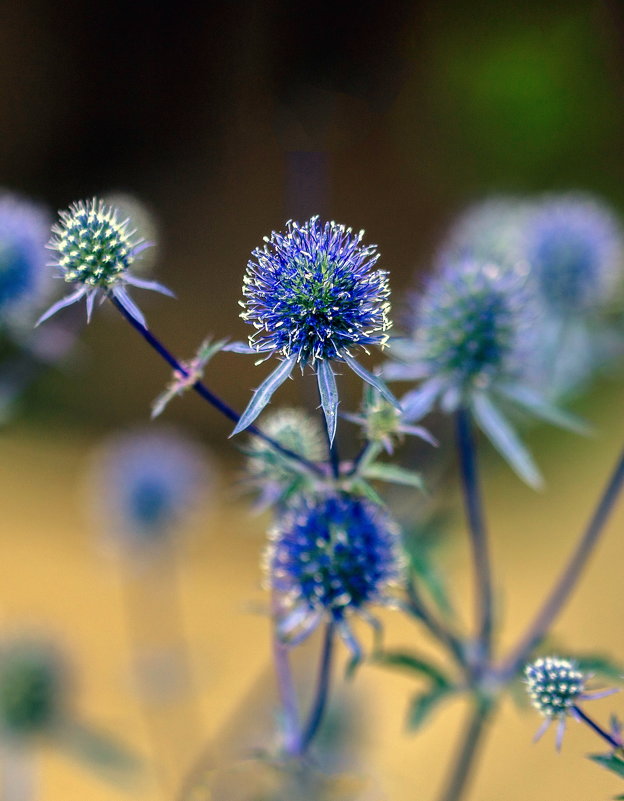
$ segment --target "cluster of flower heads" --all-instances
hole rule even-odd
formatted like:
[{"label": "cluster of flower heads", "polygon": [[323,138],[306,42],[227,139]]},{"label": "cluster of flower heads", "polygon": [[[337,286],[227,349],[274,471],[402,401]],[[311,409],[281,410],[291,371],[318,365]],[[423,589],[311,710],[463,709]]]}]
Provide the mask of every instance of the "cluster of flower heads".
[{"label": "cluster of flower heads", "polygon": [[286,599],[288,611],[278,623],[281,634],[290,642],[300,642],[324,620],[335,623],[338,633],[356,657],[361,651],[349,624],[349,615],[353,613],[374,624],[367,607],[371,604],[391,602],[389,588],[403,577],[404,561],[398,527],[381,507],[355,495],[344,493],[330,493],[313,497],[304,497],[280,519],[271,533],[265,559],[268,583]]},{"label": "cluster of flower heads", "polygon": [[49,229],[49,217],[45,210],[27,200],[8,192],[0,192],[0,319],[3,325],[18,325],[20,320],[39,304],[49,289],[48,272],[46,268],[47,257],[45,248]]},{"label": "cluster of flower heads", "polygon": [[362,245],[363,231],[354,234],[351,229],[333,222],[322,223],[317,216],[303,224],[289,221],[285,233],[274,232],[265,241],[265,246],[253,251],[244,280],[242,318],[257,330],[249,339],[249,348],[239,346],[237,350],[279,356],[280,364],[256,391],[233,433],[238,433],[251,424],[270,400],[273,393],[291,374],[296,364],[309,365],[316,371],[321,401],[331,440],[334,436],[337,418],[338,394],[331,362],[346,363],[356,374],[375,387],[392,403],[397,403],[383,383],[355,361],[352,350],[386,343],[389,324],[389,289],[387,272],[374,268],[379,257],[375,245]]},{"label": "cluster of flower heads", "polygon": [[395,361],[383,371],[387,379],[420,381],[420,385],[401,399],[407,421],[417,421],[437,405],[447,414],[468,407],[488,437],[522,478],[535,487],[541,483],[540,472],[507,418],[507,407],[517,406],[522,412],[574,430],[584,430],[581,423],[552,404],[597,363],[589,331],[622,280],[624,264],[623,239],[610,211],[580,195],[544,199],[535,203],[511,199],[490,201],[473,208],[455,225],[438,258],[432,278],[414,304],[410,336],[396,342],[391,350]]},{"label": "cluster of flower heads", "polygon": [[89,483],[89,498],[101,525],[129,551],[143,554],[168,540],[175,532],[177,527],[196,506],[203,492],[210,487],[210,470],[206,454],[191,440],[170,429],[139,429],[115,435],[106,442],[95,455]]},{"label": "cluster of flower heads", "polygon": [[536,734],[535,740],[539,739],[555,720],[558,724],[556,739],[557,748],[560,749],[565,731],[567,718],[572,717],[577,720],[583,719],[577,704],[583,701],[602,698],[618,690],[614,689],[588,693],[585,688],[589,677],[582,672],[575,661],[554,656],[540,658],[525,666],[525,675],[527,691],[533,705],[546,719]]},{"label": "cluster of flower heads", "polygon": [[119,219],[117,210],[94,197],[91,201],[73,203],[69,209],[60,212],[60,222],[52,228],[54,234],[47,246],[58,254],[54,263],[58,270],[58,274],[65,282],[78,287],[70,294],[53,304],[39,319],[41,323],[63,308],[85,298],[88,319],[90,319],[96,299],[115,298],[130,316],[145,326],[144,316],[131,298],[127,290],[127,285],[157,291],[167,295],[172,294],[167,288],[156,282],[139,278],[131,273],[129,269],[143,250],[151,245],[134,235],[136,230],[129,228],[129,219]]}]

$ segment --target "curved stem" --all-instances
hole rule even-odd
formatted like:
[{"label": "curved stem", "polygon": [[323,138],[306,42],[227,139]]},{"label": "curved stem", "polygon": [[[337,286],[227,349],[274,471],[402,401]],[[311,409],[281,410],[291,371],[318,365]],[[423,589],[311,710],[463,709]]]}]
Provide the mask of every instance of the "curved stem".
[{"label": "curved stem", "polygon": [[279,638],[275,621],[280,613],[280,601],[277,593],[273,591],[272,605],[273,609],[272,634],[273,656],[279,696],[282,712],[283,744],[284,750],[290,757],[300,753],[301,743],[297,698],[291,670],[288,647]]},{"label": "curved stem", "polygon": [[464,732],[460,740],[452,771],[443,792],[439,797],[439,801],[460,801],[467,789],[486,730],[486,724],[493,710],[493,705],[477,699],[476,705],[469,718]]},{"label": "curved stem", "polygon": [[501,678],[508,680],[514,676],[534,648],[547,632],[569,598],[604,529],[606,523],[624,484],[624,451],[623,451],[608,482],[591,519],[580,539],[570,559],[552,590],[523,637],[505,662],[500,671]]},{"label": "curved stem", "polygon": [[[122,315],[159,355],[177,372],[186,377],[190,376],[189,372],[163,344],[144,326],[127,312],[127,311],[113,295],[108,295],[109,299]],[[303,465],[309,470],[318,475],[325,475],[319,466],[297,453],[286,448],[263,432],[254,425],[250,425],[246,430],[266,443],[285,456]],[[240,415],[216,395],[201,381],[197,381],[192,386],[193,390],[230,420],[236,423],[240,420]]]},{"label": "curved stem", "polygon": [[330,687],[332,658],[334,639],[334,623],[330,622],[326,625],[319,669],[318,683],[308,719],[301,737],[301,754],[305,753],[316,735],[322,720],[327,702]]},{"label": "curved stem", "polygon": [[581,708],[574,704],[572,708],[577,716],[579,718],[585,723],[596,733],[610,744],[615,749],[621,749],[623,744],[622,742],[612,736],[584,712]]},{"label": "curved stem", "polygon": [[486,661],[490,658],[493,627],[493,599],[490,560],[487,539],[487,532],[479,484],[476,451],[469,411],[461,407],[456,414],[456,433],[462,489],[472,550],[477,609],[478,628],[477,637],[483,651],[482,658]]}]

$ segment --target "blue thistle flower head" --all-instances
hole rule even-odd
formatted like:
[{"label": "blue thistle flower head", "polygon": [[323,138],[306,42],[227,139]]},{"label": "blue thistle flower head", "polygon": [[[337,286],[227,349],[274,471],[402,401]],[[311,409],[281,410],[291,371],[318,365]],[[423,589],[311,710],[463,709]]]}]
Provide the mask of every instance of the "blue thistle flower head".
[{"label": "blue thistle flower head", "polygon": [[389,602],[388,587],[402,578],[404,564],[399,529],[382,508],[362,498],[346,493],[304,498],[281,519],[271,533],[265,561],[269,585],[284,596],[291,608],[279,623],[281,634],[291,642],[301,642],[323,619],[334,621],[340,635],[355,654],[359,654],[359,648],[348,622],[349,614],[356,614],[371,622],[368,605]]},{"label": "blue thistle flower head", "polygon": [[49,218],[44,210],[31,202],[13,194],[6,192],[0,194],[0,319],[4,323],[36,305],[40,300],[48,286],[46,264],[47,259],[45,247],[49,228]]},{"label": "blue thistle flower head", "polygon": [[379,379],[359,365],[352,354],[355,349],[385,344],[389,326],[390,294],[387,271],[374,269],[379,257],[375,245],[362,245],[363,230],[355,235],[351,229],[333,222],[322,223],[316,215],[303,224],[288,221],[286,233],[274,232],[265,239],[265,247],[254,250],[244,278],[242,318],[257,330],[249,339],[249,352],[276,354],[283,361],[258,390],[233,433],[238,433],[250,424],[269,401],[274,391],[288,377],[298,362],[302,367],[308,364],[317,372],[321,401],[332,441],[335,431],[338,400],[335,378],[330,363],[334,361],[344,362],[364,380],[379,388],[392,402],[396,401]]},{"label": "blue thistle flower head", "polygon": [[84,298],[86,302],[88,321],[91,316],[96,299],[113,296],[135,320],[145,326],[145,318],[126,290],[128,285],[157,291],[172,296],[171,291],[154,281],[147,281],[131,274],[130,268],[140,254],[150,244],[135,236],[135,231],[129,227],[129,219],[120,220],[116,209],[107,205],[102,201],[94,198],[89,201],[75,203],[67,210],[60,212],[60,222],[52,228],[53,235],[48,244],[48,248],[56,252],[57,257],[53,265],[57,267],[59,277],[78,288],[74,292],[57,302],[39,319],[38,325],[61,309]]},{"label": "blue thistle flower head", "polygon": [[455,261],[449,261],[434,275],[422,296],[416,301],[414,330],[411,337],[392,346],[398,362],[386,366],[384,373],[387,378],[402,380],[422,380],[421,385],[401,398],[406,421],[416,421],[431,411],[437,403],[445,413],[455,412],[461,407],[469,409],[482,429],[517,473],[532,486],[541,485],[541,476],[531,456],[497,404],[513,404],[532,415],[552,423],[580,431],[585,428],[581,422],[552,406],[530,387],[527,377],[537,345],[538,324],[541,307],[536,301],[525,271],[518,265],[513,269],[466,257]]},{"label": "blue thistle flower head", "polygon": [[612,299],[614,291],[621,282],[624,265],[624,239],[618,224],[610,210],[591,198],[580,195],[553,197],[538,205],[527,226],[526,241],[527,256],[540,295],[549,312],[564,317],[590,314],[600,310]]},{"label": "blue thistle flower head", "polygon": [[124,546],[144,551],[168,540],[174,533],[176,528],[193,510],[209,483],[209,470],[205,454],[191,441],[174,431],[163,429],[158,431],[139,429],[116,436],[110,440],[96,456],[91,480],[90,491],[99,519],[109,532],[120,537]]}]

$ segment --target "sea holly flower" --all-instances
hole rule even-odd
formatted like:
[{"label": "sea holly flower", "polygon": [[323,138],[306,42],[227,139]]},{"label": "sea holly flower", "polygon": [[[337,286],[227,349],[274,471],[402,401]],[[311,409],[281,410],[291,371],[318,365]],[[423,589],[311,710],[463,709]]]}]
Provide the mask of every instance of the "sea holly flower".
[{"label": "sea holly flower", "polygon": [[288,221],[286,233],[273,232],[265,241],[265,247],[254,250],[244,278],[242,318],[257,330],[249,339],[249,346],[232,345],[229,350],[277,356],[281,362],[256,391],[233,433],[238,433],[251,424],[269,402],[274,392],[291,374],[296,364],[310,365],[317,375],[321,403],[327,423],[330,440],[334,438],[337,420],[338,396],[333,363],[344,363],[362,379],[378,389],[389,402],[397,403],[383,382],[359,364],[353,354],[356,349],[385,344],[389,325],[389,285],[386,271],[374,269],[379,256],[374,245],[362,245],[363,230],[355,235],[351,229],[333,222],[322,223],[316,215],[303,224]]},{"label": "sea holly flower", "polygon": [[402,578],[405,562],[400,543],[400,531],[382,507],[350,493],[332,493],[318,497],[305,497],[282,517],[270,534],[270,543],[264,556],[269,587],[283,595],[288,608],[277,624],[282,637],[291,644],[302,642],[323,620],[333,622],[339,634],[357,659],[360,655],[360,647],[348,621],[351,615],[358,615],[374,626],[378,625],[368,610],[370,604],[391,604],[390,587]]},{"label": "sea holly flower", "polygon": [[554,656],[537,659],[525,667],[526,687],[533,705],[546,719],[536,734],[535,742],[541,737],[553,722],[557,722],[556,746],[559,751],[561,747],[568,717],[581,721],[588,722],[588,718],[578,706],[579,702],[605,697],[617,691],[616,689],[594,692],[586,692],[586,682],[590,677],[580,671],[575,661]]},{"label": "sea holly flower", "polygon": [[127,286],[153,290],[173,297],[172,292],[159,283],[134,276],[129,269],[139,255],[150,244],[135,236],[135,231],[128,228],[129,220],[119,220],[116,209],[106,205],[103,201],[94,199],[75,203],[67,210],[60,212],[60,222],[52,228],[53,235],[47,247],[57,253],[57,260],[52,264],[58,268],[58,277],[77,288],[71,293],[54,304],[38,320],[38,325],[63,308],[85,298],[89,321],[98,296],[103,301],[107,296],[116,299],[131,317],[146,327],[144,316],[129,295]]},{"label": "sea holly flower", "polygon": [[431,279],[423,294],[415,303],[414,326],[411,337],[393,342],[392,353],[397,361],[386,366],[383,374],[390,380],[421,380],[419,387],[407,393],[401,400],[405,419],[410,422],[417,422],[438,404],[444,413],[452,413],[463,407],[470,409],[480,427],[517,473],[532,486],[540,486],[541,476],[531,456],[506,418],[502,406],[511,404],[543,420],[575,430],[584,430],[583,425],[575,418],[552,406],[528,386],[525,376],[537,343],[535,339],[539,309],[530,290],[525,272],[467,257],[447,262]]},{"label": "sea holly flower", "polygon": [[47,212],[30,201],[8,192],[0,192],[0,326],[18,327],[21,321],[42,299],[49,289],[45,247],[48,236],[49,221]]},{"label": "sea holly flower", "polygon": [[192,511],[210,484],[211,470],[205,453],[191,440],[173,430],[151,428],[131,430],[111,437],[95,454],[90,474],[89,495],[96,517],[108,536],[114,535],[127,552],[139,554],[155,551],[175,533],[177,527]]},{"label": "sea holly flower", "polygon": [[525,249],[537,295],[546,312],[542,318],[541,347],[535,382],[547,388],[552,397],[562,396],[583,386],[599,367],[621,355],[621,335],[610,328],[607,317],[615,299],[621,292],[624,274],[624,237],[618,222],[609,209],[590,197],[576,194],[548,197],[536,206],[526,225]]},{"label": "sea holly flower", "polygon": [[[258,507],[263,508],[272,504],[290,502],[302,492],[310,491],[314,488],[311,482],[315,479],[299,463],[287,457],[260,438],[252,437],[243,450],[247,457],[246,474],[249,483],[259,491]],[[321,462],[325,455],[326,443],[319,422],[300,409],[285,408],[268,415],[263,422],[263,432],[288,450],[303,457],[309,462]]]}]

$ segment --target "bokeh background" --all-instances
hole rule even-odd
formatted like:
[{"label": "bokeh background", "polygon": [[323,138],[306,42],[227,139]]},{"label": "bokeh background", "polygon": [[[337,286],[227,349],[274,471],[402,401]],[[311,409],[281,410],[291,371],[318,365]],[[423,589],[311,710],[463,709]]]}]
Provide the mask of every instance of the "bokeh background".
[{"label": "bokeh background", "polygon": [[[624,214],[624,7],[616,0],[550,2],[374,2],[308,3],[267,0],[196,3],[8,1],[0,28],[0,183],[55,208],[104,192],[123,191],[140,197],[159,223],[157,277],[177,293],[176,301],[146,294],[142,305],[154,330],[183,358],[208,334],[243,338],[245,325],[237,317],[242,273],[250,251],[287,219],[319,213],[365,231],[380,247],[396,298],[417,284],[448,224],[467,203],[491,193],[528,193],[580,189],[596,193]],[[258,559],[267,519],[251,517],[237,481],[240,457],[226,440],[230,425],[193,397],[171,404],[166,419],[183,427],[214,453],[215,478],[176,558],[180,608],[192,663],[194,695],[156,710],[147,724],[132,682],[133,645],[124,612],[127,591],[143,593],[158,621],[160,566],[139,581],[103,555],[85,507],[83,481],[92,450],[106,435],[148,419],[149,403],[169,378],[162,364],[109,308],[101,310],[67,363],[42,375],[29,389],[15,418],[1,430],[0,616],[6,634],[22,629],[47,632],[67,648],[76,667],[78,712],[147,757],[171,730],[165,778],[150,775],[130,790],[114,789],[45,744],[38,751],[42,799],[167,798],[203,748],[209,765],[224,765],[271,722],[268,632]],[[506,621],[503,644],[527,621],[585,519],[618,451],[624,430],[621,380],[606,379],[576,405],[599,429],[591,440],[536,428],[529,439],[548,479],[547,491],[538,495],[521,486],[497,458],[488,453],[486,494],[491,503],[497,575]],[[405,736],[403,722],[412,680],[368,667],[344,693],[355,712],[364,704],[357,764],[392,799],[430,798],[445,769],[462,711],[461,703],[448,704],[422,736]],[[530,746],[537,719],[507,704],[486,747],[470,799],[484,801],[561,797],[574,801],[609,797],[622,788],[582,757],[598,745],[576,727],[559,757],[548,743]],[[557,626],[557,636],[580,651],[591,649],[624,657],[622,615],[623,514],[620,510],[575,597]],[[259,378],[250,361],[233,355],[219,357],[207,376],[233,406],[241,409]],[[441,555],[459,599],[469,592],[460,526]],[[422,633],[396,617],[387,617],[389,642],[431,647]],[[306,382],[291,382],[283,401],[309,403]],[[146,619],[141,630],[145,643],[164,635]],[[356,389],[345,378],[347,404],[356,401]],[[604,718],[617,700],[593,707]],[[301,668],[315,655],[313,642]]]}]

